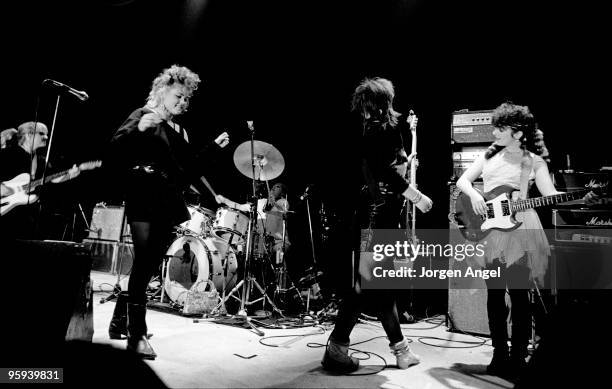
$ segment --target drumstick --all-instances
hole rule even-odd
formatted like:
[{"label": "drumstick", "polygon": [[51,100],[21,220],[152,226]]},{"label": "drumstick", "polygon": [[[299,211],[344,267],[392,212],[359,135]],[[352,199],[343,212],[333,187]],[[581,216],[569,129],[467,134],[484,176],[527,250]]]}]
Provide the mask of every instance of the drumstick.
[{"label": "drumstick", "polygon": [[200,178],[203,183],[215,198],[216,198],[217,195],[210,184],[204,176],[201,176]]}]

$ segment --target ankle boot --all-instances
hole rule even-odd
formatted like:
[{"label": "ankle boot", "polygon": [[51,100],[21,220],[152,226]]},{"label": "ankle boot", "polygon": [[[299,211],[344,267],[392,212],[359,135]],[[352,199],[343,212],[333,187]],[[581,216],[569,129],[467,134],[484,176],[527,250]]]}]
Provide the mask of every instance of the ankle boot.
[{"label": "ankle boot", "polygon": [[125,336],[127,336],[127,309],[128,291],[121,291],[116,299],[116,303],[111,321],[108,330],[110,339],[121,339]]},{"label": "ankle boot", "polygon": [[146,334],[147,332],[145,317],[146,315],[146,305],[128,303],[127,310],[127,330],[128,332],[127,349],[134,352],[145,359],[155,359],[157,355],[148,341]]},{"label": "ankle boot", "polygon": [[415,354],[411,352],[408,346],[408,342],[405,337],[403,340],[394,344],[390,344],[390,348],[392,352],[396,357],[397,365],[399,369],[406,369],[411,366],[420,363],[420,358]]},{"label": "ankle boot", "polygon": [[524,372],[527,366],[526,360],[527,352],[527,348],[525,347],[515,348],[514,345],[510,351],[509,365],[508,366],[509,374],[512,378],[516,379],[520,377]]},{"label": "ankle boot", "polygon": [[493,357],[491,361],[486,370],[487,374],[502,377],[507,377],[510,372],[510,361],[507,348],[495,348],[494,351]]},{"label": "ankle boot", "polygon": [[338,373],[349,373],[359,369],[359,360],[348,355],[348,350],[349,342],[338,342],[330,338],[322,361],[322,365],[325,370]]}]

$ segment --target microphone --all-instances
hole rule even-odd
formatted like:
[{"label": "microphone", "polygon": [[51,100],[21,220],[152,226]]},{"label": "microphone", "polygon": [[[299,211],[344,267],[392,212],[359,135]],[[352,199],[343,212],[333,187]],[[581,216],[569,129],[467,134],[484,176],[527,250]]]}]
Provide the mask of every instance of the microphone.
[{"label": "microphone", "polygon": [[73,95],[79,99],[79,100],[84,101],[88,100],[89,96],[88,95],[85,91],[80,91],[60,82],[50,79],[45,79],[42,84],[48,83],[55,87],[56,87],[69,93]]},{"label": "microphone", "polygon": [[254,127],[253,125],[254,121],[250,120],[245,121],[247,122],[248,129],[252,132],[254,131]]},{"label": "microphone", "polygon": [[309,192],[312,186],[313,185],[308,185],[305,190],[304,192],[299,198],[301,201],[308,197],[309,196]]}]

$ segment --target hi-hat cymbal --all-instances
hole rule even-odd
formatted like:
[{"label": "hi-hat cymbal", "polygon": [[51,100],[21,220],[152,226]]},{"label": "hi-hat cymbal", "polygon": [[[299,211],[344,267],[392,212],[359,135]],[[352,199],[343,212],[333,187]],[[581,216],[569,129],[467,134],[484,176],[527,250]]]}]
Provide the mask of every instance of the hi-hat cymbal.
[{"label": "hi-hat cymbal", "polygon": [[253,164],[255,167],[255,179],[264,181],[273,179],[277,177],[283,172],[285,163],[282,155],[279,150],[269,143],[255,140],[253,143],[253,152],[254,156],[251,155],[251,141],[247,141],[239,145],[235,150],[233,158],[235,165],[240,172],[249,178],[253,178]]}]

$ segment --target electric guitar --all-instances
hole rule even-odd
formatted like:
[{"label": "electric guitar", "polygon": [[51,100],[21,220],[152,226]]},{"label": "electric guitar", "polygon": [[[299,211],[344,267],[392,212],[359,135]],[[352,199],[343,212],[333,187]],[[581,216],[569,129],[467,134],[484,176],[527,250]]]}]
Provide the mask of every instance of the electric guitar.
[{"label": "electric guitar", "polygon": [[[411,150],[411,155],[414,155],[410,165],[410,183],[417,189],[416,178],[416,173],[418,162],[416,155],[417,151],[417,126],[418,120],[413,110],[410,110],[407,120],[408,121],[412,137]],[[406,224],[409,231],[412,242],[417,243],[416,230],[416,204],[407,201]]]},{"label": "electric guitar", "polygon": [[[30,176],[27,172],[18,175],[9,181],[2,182],[2,193],[0,211],[0,215],[2,216],[9,212],[15,207],[37,201],[38,196],[31,194],[37,187],[43,184],[43,179],[38,179],[30,182]],[[92,161],[83,163],[78,166],[79,171],[91,170],[101,166],[102,161]],[[60,178],[69,177],[70,169],[50,175],[44,178],[44,183]]]},{"label": "electric guitar", "polygon": [[552,195],[526,199],[512,200],[512,193],[517,189],[503,185],[483,194],[475,188],[478,192],[482,194],[487,208],[486,216],[476,214],[473,209],[470,197],[462,191],[455,200],[455,212],[450,214],[450,219],[458,224],[460,232],[469,241],[479,241],[488,235],[492,230],[511,231],[523,224],[515,219],[516,213],[528,209],[570,201],[582,198],[589,192],[602,192],[603,185],[595,185],[592,181],[585,189]]}]

